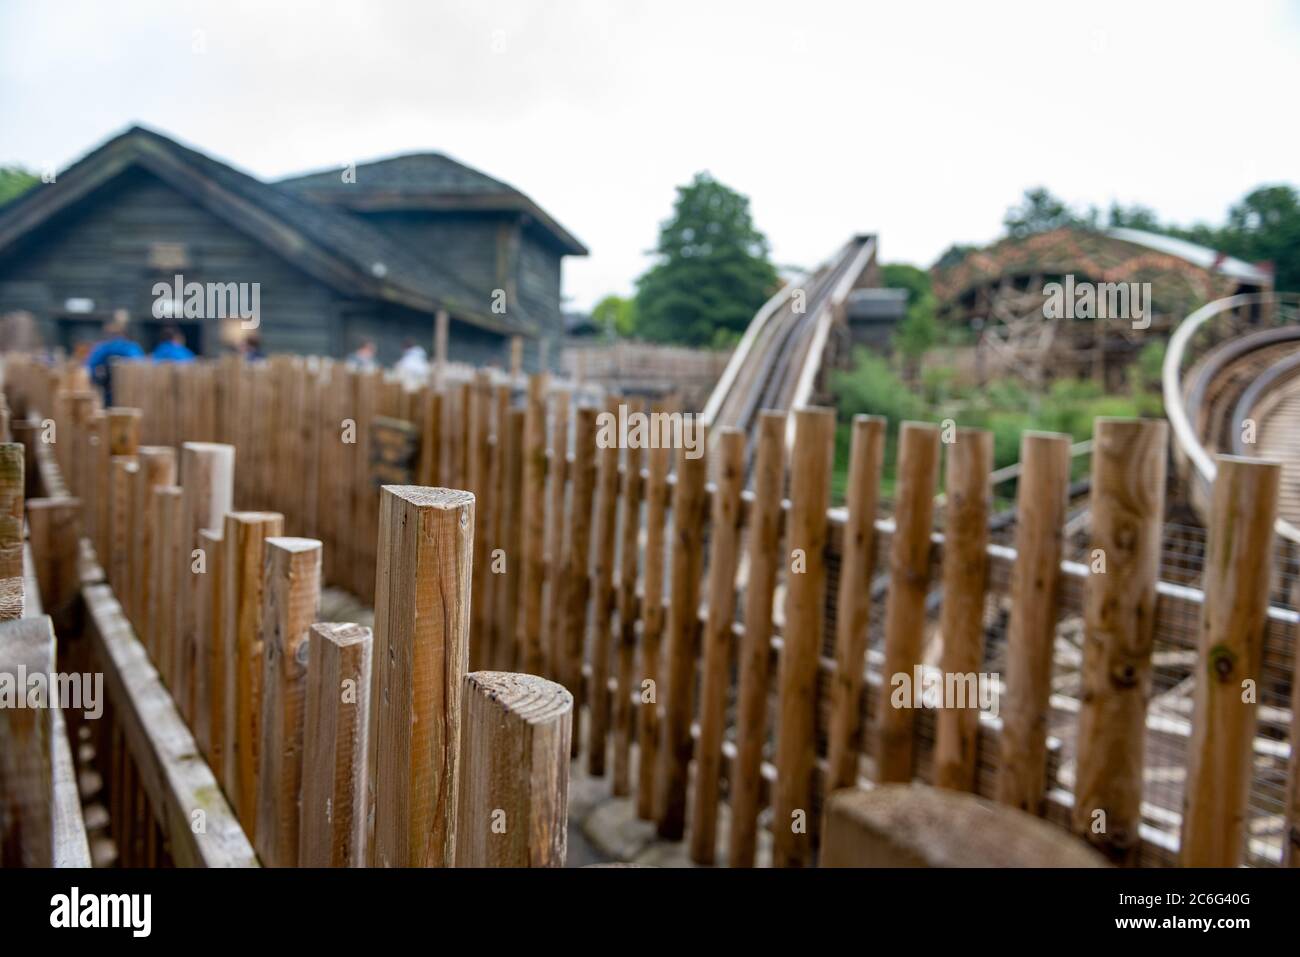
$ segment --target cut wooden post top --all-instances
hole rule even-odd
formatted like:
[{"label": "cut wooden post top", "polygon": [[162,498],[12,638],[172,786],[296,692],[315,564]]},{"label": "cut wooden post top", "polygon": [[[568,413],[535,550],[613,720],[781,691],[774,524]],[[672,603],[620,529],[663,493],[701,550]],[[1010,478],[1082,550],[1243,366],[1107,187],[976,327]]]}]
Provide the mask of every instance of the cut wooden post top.
[{"label": "cut wooden post top", "polygon": [[465,677],[466,692],[476,693],[500,705],[503,710],[529,724],[538,725],[553,721],[573,709],[573,698],[570,692],[560,684],[535,675],[509,672],[479,671],[468,673]]},{"label": "cut wooden post top", "polygon": [[227,513],[225,517],[238,523],[255,524],[266,522],[281,520],[284,516],[279,512],[260,511],[236,511]]},{"label": "cut wooden post top", "polygon": [[418,507],[428,507],[446,510],[452,510],[474,505],[475,497],[472,492],[446,488],[405,485],[383,485],[381,489],[393,496]]},{"label": "cut wooden post top", "polygon": [[323,548],[321,540],[300,537],[284,536],[270,536],[265,539],[266,547],[274,547],[289,552],[305,552]]},{"label": "cut wooden post top", "polygon": [[49,675],[53,673],[55,666],[55,640],[51,617],[43,615],[0,622],[0,668],[7,672],[22,665],[29,676],[38,673]]},{"label": "cut wooden post top", "polygon": [[967,793],[916,784],[888,784],[867,790],[843,789],[827,798],[821,865],[825,867],[1108,867],[1102,856],[1063,828],[1024,812]]},{"label": "cut wooden post top", "polygon": [[350,622],[317,622],[312,624],[312,632],[322,640],[326,640],[340,647],[348,646],[363,642],[369,641],[373,635],[370,628]]}]

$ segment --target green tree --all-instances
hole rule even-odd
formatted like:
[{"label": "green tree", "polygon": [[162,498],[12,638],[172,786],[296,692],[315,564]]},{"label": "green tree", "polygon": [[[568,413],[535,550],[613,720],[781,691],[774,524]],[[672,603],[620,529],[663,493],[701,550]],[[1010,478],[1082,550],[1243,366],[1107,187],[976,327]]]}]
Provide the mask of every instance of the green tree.
[{"label": "green tree", "polygon": [[593,323],[607,335],[628,338],[634,335],[636,330],[636,300],[611,294],[601,299],[594,307],[591,315]]},{"label": "green tree", "polygon": [[1227,223],[1219,233],[1218,249],[1251,262],[1272,262],[1274,269],[1275,289],[1291,291],[1300,291],[1300,196],[1295,188],[1287,185],[1258,187],[1230,209]]},{"label": "green tree", "polygon": [[936,315],[936,301],[931,289],[930,275],[927,271],[905,264],[885,264],[881,269],[882,282],[885,287],[907,290],[908,296],[905,316],[894,332],[893,345],[904,358],[905,375],[909,381],[916,381],[920,361],[925,352],[935,345],[940,335]]},{"label": "green tree", "polygon": [[20,195],[40,181],[39,177],[21,167],[11,166],[0,167],[0,206]]},{"label": "green tree", "polygon": [[699,346],[725,346],[733,343],[777,285],[777,274],[769,259],[768,241],[752,222],[748,199],[704,173],[698,173],[690,184],[678,188],[672,216],[662,224],[656,251],[659,261],[637,280],[636,317],[638,333],[651,341],[674,342]]},{"label": "green tree", "polygon": [[1004,217],[1003,224],[1009,237],[1019,238],[1067,226],[1087,225],[1087,218],[1077,215],[1069,205],[1042,186],[1026,190],[1020,203],[1008,209]]}]

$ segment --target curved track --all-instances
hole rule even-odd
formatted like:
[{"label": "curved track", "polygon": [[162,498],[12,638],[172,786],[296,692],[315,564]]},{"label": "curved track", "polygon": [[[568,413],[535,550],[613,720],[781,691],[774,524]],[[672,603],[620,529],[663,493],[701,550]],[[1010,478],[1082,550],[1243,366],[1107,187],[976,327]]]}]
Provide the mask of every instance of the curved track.
[{"label": "curved track", "polygon": [[1175,331],[1167,350],[1163,372],[1164,401],[1173,432],[1178,465],[1188,483],[1191,502],[1204,519],[1208,506],[1208,490],[1215,474],[1214,454],[1224,453],[1278,460],[1283,469],[1277,529],[1280,536],[1300,544],[1300,314],[1300,297],[1283,294],[1250,294],[1214,301],[1186,318]]},{"label": "curved track", "polygon": [[875,255],[875,237],[859,234],[846,243],[834,256],[811,273],[784,287],[760,309],[744,334],[705,407],[702,418],[710,428],[737,427],[753,438],[761,410],[787,411],[810,400],[833,322],[841,314],[849,293],[855,287]]}]

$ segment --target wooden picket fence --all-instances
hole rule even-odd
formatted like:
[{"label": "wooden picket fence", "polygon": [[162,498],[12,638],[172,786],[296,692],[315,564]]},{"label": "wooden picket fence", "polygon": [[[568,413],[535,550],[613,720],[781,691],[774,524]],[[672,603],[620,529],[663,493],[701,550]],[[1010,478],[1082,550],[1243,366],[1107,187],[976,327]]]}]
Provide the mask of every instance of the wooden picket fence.
[{"label": "wooden picket fence", "polygon": [[[409,392],[380,374],[358,373],[326,360],[277,357],[263,365],[234,360],[180,366],[118,365],[114,408],[104,410],[76,373],[9,356],[5,389],[33,430],[54,413],[56,462],[79,498],[89,545],[76,556],[81,582],[97,561],[107,585],[84,585],[88,635],[126,676],[132,632],[201,756],[191,782],[163,781],[149,800],[172,814],[225,804],[217,848],[210,815],[181,863],[441,864],[457,860],[454,763],[501,744],[460,739],[465,672],[531,674],[568,689],[575,706],[546,739],[548,754],[559,739],[669,840],[687,839],[695,862],[752,866],[762,846],[774,865],[811,865],[818,858],[822,811],[831,790],[920,779],[1049,818],[1120,864],[1240,864],[1247,857],[1246,806],[1255,775],[1256,699],[1241,694],[1243,680],[1290,686],[1296,614],[1268,604],[1278,469],[1266,463],[1221,459],[1202,590],[1159,582],[1167,432],[1162,422],[1100,420],[1093,435],[1092,537],[1105,574],[1063,558],[1071,441],[1066,436],[1026,432],[1023,440],[1014,549],[989,543],[991,435],[907,422],[901,430],[892,517],[878,517],[884,421],[863,416],[853,422],[847,503],[830,508],[835,416],[828,409],[797,409],[788,449],[786,415],[766,413],[756,438],[752,488],[745,489],[745,437],[731,429],[710,436],[706,452],[598,444],[598,414],[653,411],[632,397],[577,405],[542,374],[521,389],[482,373],[471,381]],[[1199,620],[1195,697],[1180,841],[1165,841],[1143,824],[1143,733],[1155,646]],[[892,676],[978,673],[985,661],[983,614],[993,596],[1008,605],[1004,674],[996,718],[979,710],[891,704]],[[1073,789],[1058,777],[1059,743],[1048,731],[1054,638],[1064,615],[1082,616],[1089,636],[1084,648]],[[322,581],[356,592],[377,609],[369,680],[356,630],[314,624],[316,596]],[[308,784],[350,794],[353,830],[310,849],[291,840],[320,828],[308,825]],[[563,797],[520,794],[552,848],[522,847],[511,860],[556,863]],[[150,698],[124,676],[114,703],[127,740],[158,728],[159,715],[143,710]],[[321,690],[348,675],[371,696],[326,718]],[[368,768],[337,745],[368,709]],[[466,701],[536,696],[465,679]],[[882,619],[873,621],[873,586],[888,571]],[[1288,786],[1287,833],[1300,806],[1294,768]],[[460,832],[477,833],[482,781]],[[374,833],[359,834],[357,808],[375,807]],[[933,531],[946,447],[942,533]],[[302,748],[332,751],[304,770]],[[305,714],[332,737],[302,733]],[[929,597],[943,585],[936,632]],[[409,714],[431,739],[411,740]],[[146,790],[156,769],[135,767]]]}]

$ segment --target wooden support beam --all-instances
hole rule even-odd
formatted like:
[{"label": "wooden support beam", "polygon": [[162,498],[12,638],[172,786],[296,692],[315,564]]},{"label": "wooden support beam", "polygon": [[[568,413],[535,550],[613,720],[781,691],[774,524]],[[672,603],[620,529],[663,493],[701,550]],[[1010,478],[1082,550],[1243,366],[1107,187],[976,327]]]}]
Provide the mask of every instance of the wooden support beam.
[{"label": "wooden support beam", "polygon": [[348,623],[316,623],[311,626],[306,693],[298,863],[299,867],[362,867],[366,861],[366,780],[373,639],[371,629]]},{"label": "wooden support beam", "polygon": [[1276,462],[1222,455],[1216,457],[1217,474],[1213,486],[1205,568],[1205,597],[1199,629],[1200,638],[1181,838],[1181,864],[1191,867],[1235,867],[1241,865],[1246,839],[1246,807],[1252,772],[1258,690],[1261,683],[1263,636],[1268,608],[1271,562],[1281,469]]},{"label": "wooden support beam", "polygon": [[826,577],[824,552],[827,539],[826,511],[829,498],[829,481],[833,465],[835,416],[832,409],[802,408],[795,411],[795,441],[792,461],[798,464],[791,477],[791,508],[786,542],[790,565],[785,604],[785,638],[778,677],[779,715],[776,750],[777,783],[773,799],[773,865],[780,867],[808,866],[812,861],[813,775],[815,767],[815,727],[817,696],[817,665],[822,644]]},{"label": "wooden support beam", "polygon": [[779,567],[785,562],[781,548],[782,532],[786,413],[767,411],[760,413],[754,481],[754,506],[750,511],[747,550],[748,572],[744,610],[744,632],[738,657],[737,750],[731,783],[731,828],[729,844],[729,866],[750,868],[754,863],[762,786],[761,763],[767,736],[767,701],[769,693],[774,594]]},{"label": "wooden support beam", "polygon": [[200,755],[190,733],[108,586],[90,585],[81,590],[87,609],[87,625],[94,652],[104,664],[105,692],[149,800],[176,866],[256,867],[257,860],[250,843],[219,788],[212,771]]},{"label": "wooden support beam", "polygon": [[1005,700],[1002,706],[1001,767],[998,779],[998,800],[1041,816],[1045,794],[1047,723],[1054,644],[1058,615],[1058,585],[1070,470],[1070,436],[1053,433],[1024,432],[1021,443],[1022,471],[1017,490],[1016,562],[1012,574],[1012,608],[1008,626]]},{"label": "wooden support beam", "polygon": [[707,618],[702,649],[703,675],[700,687],[699,731],[695,752],[695,778],[690,847],[692,861],[709,866],[715,861],[723,736],[725,732],[727,696],[732,672],[732,632],[735,616],[735,586],[741,528],[741,495],[745,477],[745,433],[739,429],[725,428],[718,431],[714,450],[716,485],[713,491],[708,568]]},{"label": "wooden support beam", "polygon": [[456,865],[463,867],[564,867],[567,844],[567,808],[570,742],[573,697],[563,686],[534,675],[493,672],[472,672],[464,677],[460,781],[456,831]]},{"label": "wooden support beam", "polygon": [[261,685],[263,677],[263,650],[261,624],[263,603],[265,540],[283,534],[284,517],[276,512],[231,512],[225,518],[223,545],[226,553],[224,570],[223,652],[227,665],[225,676],[223,739],[224,744],[223,785],[250,840],[255,840],[258,755],[261,737]]},{"label": "wooden support beam", "polygon": [[836,614],[836,673],[831,689],[831,711],[828,746],[829,771],[827,791],[857,784],[861,749],[861,697],[869,623],[876,542],[874,527],[884,455],[886,420],[878,416],[857,415],[852,421],[847,498],[847,519],[842,540]]},{"label": "wooden support beam", "polygon": [[1140,847],[1141,806],[1147,704],[1152,693],[1152,658],[1163,532],[1168,426],[1163,420],[1098,419],[1094,423],[1091,493],[1092,542],[1085,623],[1073,829],[1114,862],[1135,865]]},{"label": "wooden support beam", "polygon": [[49,867],[54,866],[53,827],[55,745],[50,682],[55,672],[55,637],[49,616],[0,621],[0,681],[10,685],[17,705],[0,706],[0,866]]},{"label": "wooden support beam", "polygon": [[[973,676],[978,683],[984,652],[984,621],[989,513],[992,493],[989,477],[993,469],[994,437],[987,429],[957,429],[947,454],[945,546],[943,557],[943,601],[940,624],[942,643],[940,668],[944,676]],[[975,696],[960,703],[945,701],[937,712],[933,780],[937,786],[966,791],[974,791],[980,703],[976,685],[968,682],[958,685]]]},{"label": "wooden support beam", "polygon": [[264,658],[259,758],[256,846],[261,862],[268,867],[296,866],[299,848],[299,797],[302,778],[303,733],[310,630],[320,603],[321,542],[314,539],[274,537],[265,540],[263,607],[261,627]]},{"label": "wooden support beam", "polygon": [[375,736],[369,779],[374,785],[374,833],[369,854],[371,866],[451,866],[455,858],[455,818],[461,689],[467,661],[475,501],[468,492],[407,486],[384,486],[381,490],[374,638],[374,667],[370,724]]}]

